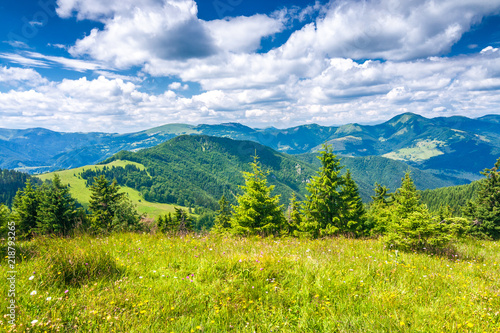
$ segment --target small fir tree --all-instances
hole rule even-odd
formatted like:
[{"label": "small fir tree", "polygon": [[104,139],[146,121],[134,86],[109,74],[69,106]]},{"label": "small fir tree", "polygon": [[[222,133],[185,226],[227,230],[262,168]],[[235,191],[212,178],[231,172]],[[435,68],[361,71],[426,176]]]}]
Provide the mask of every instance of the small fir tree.
[{"label": "small fir tree", "polygon": [[13,202],[13,208],[18,219],[16,234],[23,238],[28,238],[32,237],[37,226],[37,219],[40,201],[39,194],[32,186],[30,180],[27,180],[25,188],[23,190],[19,190],[16,195]]},{"label": "small fir tree", "polygon": [[91,198],[89,204],[89,209],[92,213],[91,224],[91,229],[95,232],[110,232],[112,229],[116,206],[124,197],[124,193],[119,193],[119,186],[115,180],[110,184],[103,174],[100,176],[94,178],[94,182],[90,188],[91,194]]},{"label": "small fir tree", "polygon": [[291,197],[286,216],[287,228],[287,232],[291,234],[295,234],[298,232],[303,219],[301,211],[302,209],[302,202],[297,200],[296,193],[294,192]]},{"label": "small fir tree", "polygon": [[224,195],[223,195],[219,201],[219,209],[216,213],[215,224],[213,228],[215,233],[222,232],[231,228],[231,221],[232,215],[231,208],[229,203],[226,199]]},{"label": "small fir tree", "polygon": [[499,158],[492,169],[486,169],[481,173],[486,177],[481,180],[480,186],[476,198],[468,203],[464,210],[465,215],[473,219],[472,232],[476,234],[485,235],[493,239],[500,239],[500,158]]},{"label": "small fir tree", "polygon": [[67,235],[74,227],[76,215],[76,201],[70,194],[68,185],[63,185],[58,175],[54,173],[54,177],[50,186],[46,187],[41,190],[40,198],[39,211],[37,215],[37,225],[36,229],[38,234],[54,234]]},{"label": "small fir tree", "polygon": [[366,212],[361,198],[359,194],[359,190],[357,185],[351,176],[350,170],[347,169],[341,191],[341,196],[342,204],[340,210],[340,228],[341,232],[357,235],[362,235],[366,230]]},{"label": "small fir tree", "polygon": [[314,176],[311,181],[306,187],[310,194],[307,197],[305,208],[305,214],[306,218],[301,225],[300,232],[303,234],[308,234],[313,237],[333,235],[339,231],[341,227],[341,221],[340,214],[343,204],[341,191],[345,181],[341,175],[341,169],[340,160],[333,152],[331,145],[323,144],[323,149],[318,157],[322,166],[318,172],[318,176]]},{"label": "small fir tree", "polygon": [[270,194],[274,188],[274,185],[268,186],[266,177],[268,173],[263,171],[256,155],[252,164],[251,162],[252,172],[242,172],[245,180],[245,185],[240,187],[244,192],[242,195],[237,197],[238,205],[233,207],[234,211],[232,222],[234,232],[241,234],[258,234],[265,235],[274,234],[279,233],[284,223],[284,216],[282,210],[282,206],[279,205],[279,195],[272,198]]}]

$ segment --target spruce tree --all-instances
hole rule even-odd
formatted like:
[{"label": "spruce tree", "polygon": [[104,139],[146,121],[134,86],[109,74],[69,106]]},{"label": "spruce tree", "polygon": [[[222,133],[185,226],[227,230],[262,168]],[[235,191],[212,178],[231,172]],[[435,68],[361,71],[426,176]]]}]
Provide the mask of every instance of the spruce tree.
[{"label": "spruce tree", "polygon": [[499,158],[492,169],[486,169],[481,173],[486,177],[481,180],[479,189],[475,200],[470,201],[464,210],[465,215],[474,219],[472,227],[472,231],[475,233],[485,235],[494,239],[500,239],[500,158]]},{"label": "spruce tree", "polygon": [[10,211],[8,207],[2,204],[0,204],[0,237],[5,238],[7,238],[7,232],[9,231],[8,227],[9,222],[11,222],[11,216]]},{"label": "spruce tree", "polygon": [[234,211],[232,222],[234,232],[241,234],[256,234],[265,235],[274,234],[279,233],[284,223],[284,216],[282,210],[282,206],[279,205],[279,195],[271,197],[271,193],[274,188],[274,185],[268,186],[266,177],[268,173],[263,171],[256,155],[252,164],[251,162],[252,172],[243,172],[243,176],[245,180],[245,185],[239,187],[245,192],[237,197],[238,205],[233,207]]},{"label": "spruce tree", "polygon": [[339,231],[341,227],[340,213],[343,205],[342,196],[342,187],[345,181],[341,175],[341,169],[340,160],[333,152],[331,145],[323,144],[323,149],[318,157],[321,162],[321,167],[317,175],[312,178],[311,182],[307,186],[307,190],[311,193],[307,197],[305,212],[306,218],[301,226],[301,232],[314,237],[333,235]]},{"label": "spruce tree", "polygon": [[406,251],[438,250],[439,251],[449,244],[453,236],[452,232],[453,226],[436,222],[430,214],[426,206],[419,202],[419,195],[408,171],[403,178],[401,187],[394,193],[394,202],[390,209],[390,214],[388,215],[387,230],[384,240],[386,244],[389,248],[405,250]]},{"label": "spruce tree", "polygon": [[54,174],[51,186],[43,187],[40,193],[40,198],[39,211],[37,217],[37,225],[36,229],[39,234],[52,234],[67,235],[74,226],[76,215],[76,201],[70,194],[68,185],[63,185],[60,178],[57,174]]},{"label": "spruce tree", "polygon": [[359,190],[357,185],[351,176],[350,170],[347,170],[341,190],[341,196],[342,204],[340,210],[340,231],[345,233],[345,232],[356,235],[360,235],[364,233],[366,228],[365,219],[366,221],[366,214],[362,200],[359,194]]},{"label": "spruce tree", "polygon": [[18,222],[16,232],[21,238],[28,238],[32,237],[37,226],[37,219],[40,201],[38,193],[32,186],[30,180],[27,180],[25,188],[23,190],[19,190],[16,195],[13,202],[13,209],[18,217]]},{"label": "spruce tree", "polygon": [[224,195],[223,195],[219,201],[219,210],[217,210],[216,215],[214,229],[215,232],[221,232],[225,230],[227,230],[231,228],[231,216],[232,218],[231,208],[229,203],[226,199]]},{"label": "spruce tree", "polygon": [[91,222],[91,227],[94,232],[108,232],[112,231],[113,219],[115,215],[116,204],[122,200],[124,196],[124,193],[119,193],[120,188],[115,180],[110,184],[103,174],[100,176],[94,178],[94,182],[90,188],[91,194],[91,198],[89,204],[89,209],[92,213]]},{"label": "spruce tree", "polygon": [[[190,217],[186,211],[180,208],[175,207],[174,221],[173,222],[176,227],[176,231],[180,232],[181,233],[185,233],[192,230],[193,221],[192,217]],[[171,231],[174,231],[173,227]]]},{"label": "spruce tree", "polygon": [[292,196],[288,207],[286,216],[287,228],[287,232],[291,234],[295,234],[299,229],[303,219],[301,211],[302,209],[302,202],[297,200],[295,191]]}]

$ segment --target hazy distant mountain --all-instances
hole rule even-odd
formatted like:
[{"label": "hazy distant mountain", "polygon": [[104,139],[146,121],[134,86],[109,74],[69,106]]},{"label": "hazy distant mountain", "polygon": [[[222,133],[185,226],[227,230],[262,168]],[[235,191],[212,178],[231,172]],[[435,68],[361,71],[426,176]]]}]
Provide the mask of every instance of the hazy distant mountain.
[{"label": "hazy distant mountain", "polygon": [[15,130],[0,129],[0,168],[24,170],[32,173],[74,167],[97,163],[122,150],[136,151],[148,147],[152,147],[181,134],[202,134],[233,139],[254,141],[279,151],[291,154],[299,154],[318,151],[324,141],[332,144],[337,154],[354,157],[376,155],[403,162],[422,170],[428,170],[442,178],[448,176],[452,179],[460,178],[470,180],[477,179],[480,171],[487,167],[491,167],[500,155],[500,115],[489,115],[474,119],[463,117],[442,117],[430,119],[410,113],[405,113],[379,125],[366,125],[352,124],[336,127],[321,126],[313,124],[284,129],[269,128],[265,129],[255,129],[236,123],[231,123],[216,125],[200,125],[170,124],[135,133],[123,134],[93,133],[62,133],[41,129]]}]

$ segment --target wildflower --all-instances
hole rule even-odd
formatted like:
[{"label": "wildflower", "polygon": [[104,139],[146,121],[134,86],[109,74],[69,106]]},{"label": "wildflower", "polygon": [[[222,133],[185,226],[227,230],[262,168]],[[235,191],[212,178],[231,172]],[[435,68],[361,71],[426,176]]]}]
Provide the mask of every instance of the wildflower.
[{"label": "wildflower", "polygon": [[65,290],[64,292],[66,295],[69,291],[70,290]]},{"label": "wildflower", "polygon": [[144,277],[140,276],[139,275],[139,279],[142,279]]},{"label": "wildflower", "polygon": [[51,301],[52,298],[51,297],[47,297],[46,300],[47,301]]},{"label": "wildflower", "polygon": [[29,280],[33,280],[34,278],[34,276],[30,276],[29,279]]},{"label": "wildflower", "polygon": [[31,296],[32,294],[32,296],[37,294],[37,292],[38,291],[34,290],[30,293]]},{"label": "wildflower", "polygon": [[38,321],[38,319],[37,321],[36,319],[32,321],[31,324],[34,325],[39,322]]}]

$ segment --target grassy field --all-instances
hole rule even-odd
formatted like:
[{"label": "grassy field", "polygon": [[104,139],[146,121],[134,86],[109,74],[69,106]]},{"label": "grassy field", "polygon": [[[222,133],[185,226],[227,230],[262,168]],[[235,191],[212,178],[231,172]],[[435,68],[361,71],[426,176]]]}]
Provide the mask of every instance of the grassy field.
[{"label": "grassy field", "polygon": [[[14,332],[298,332],[500,332],[500,242],[470,240],[457,245],[457,256],[451,259],[424,253],[397,254],[384,248],[381,240],[357,240],[341,238],[318,240],[239,238],[194,235],[178,236],[139,234],[117,234],[104,238],[76,237],[72,239],[39,239],[18,244],[19,261],[16,276],[17,328],[8,327],[6,318],[1,318],[4,331]],[[2,275],[7,276],[6,259],[1,260]],[[7,283],[0,283],[0,293],[7,295]],[[5,311],[8,300],[4,295],[0,307]]]},{"label": "grassy field", "polygon": [[[79,177],[79,175],[83,170],[96,169],[101,169],[105,166],[110,167],[123,167],[128,164],[132,164],[142,170],[146,168],[143,165],[135,162],[117,160],[108,164],[98,165],[93,165],[72,169],[43,174],[34,176],[42,180],[51,180],[56,172],[60,177],[63,184],[69,184],[72,196],[77,200],[85,207],[88,205],[90,198],[90,190],[85,185],[85,180]],[[130,200],[137,206],[138,212],[152,218],[156,218],[158,215],[170,212],[174,213],[174,207],[182,207],[177,205],[147,202],[143,199],[139,191],[128,187],[121,187],[121,192],[125,192]]]}]

